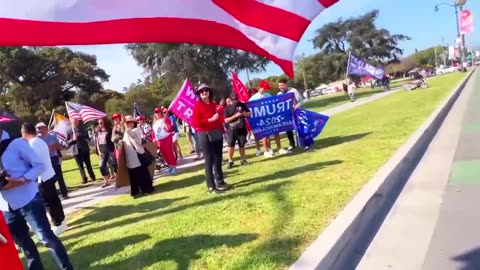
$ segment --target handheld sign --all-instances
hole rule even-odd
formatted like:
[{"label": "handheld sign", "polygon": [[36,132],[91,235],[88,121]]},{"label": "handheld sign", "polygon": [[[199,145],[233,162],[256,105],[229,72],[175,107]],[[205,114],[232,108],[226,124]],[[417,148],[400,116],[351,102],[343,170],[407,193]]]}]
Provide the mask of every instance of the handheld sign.
[{"label": "handheld sign", "polygon": [[265,98],[248,102],[247,105],[251,111],[251,115],[248,119],[256,139],[260,139],[274,135],[283,132],[293,130],[295,129],[294,121],[293,117],[294,95],[293,93],[287,93],[287,94]]},{"label": "handheld sign", "polygon": [[192,84],[189,80],[185,80],[185,81],[179,92],[174,100],[173,100],[168,109],[185,122],[191,126],[192,122],[193,110],[197,101],[197,97],[195,93],[195,90]]}]

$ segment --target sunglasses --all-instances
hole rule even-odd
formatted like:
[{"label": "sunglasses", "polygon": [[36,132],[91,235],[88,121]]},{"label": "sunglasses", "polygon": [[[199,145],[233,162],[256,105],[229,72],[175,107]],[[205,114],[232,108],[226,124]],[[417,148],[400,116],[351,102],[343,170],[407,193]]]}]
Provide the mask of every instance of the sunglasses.
[{"label": "sunglasses", "polygon": [[207,89],[202,89],[198,91],[201,95],[202,94],[210,91]]}]

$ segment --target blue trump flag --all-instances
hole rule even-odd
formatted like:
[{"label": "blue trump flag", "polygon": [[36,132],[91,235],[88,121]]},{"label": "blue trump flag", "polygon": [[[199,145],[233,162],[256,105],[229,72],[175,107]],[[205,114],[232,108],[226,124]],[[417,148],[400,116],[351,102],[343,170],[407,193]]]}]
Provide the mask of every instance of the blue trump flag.
[{"label": "blue trump flag", "polygon": [[315,139],[323,130],[325,126],[329,119],[329,116],[302,109],[297,109],[294,113],[294,118],[297,134],[299,138],[302,142],[303,146],[308,146],[313,145]]},{"label": "blue trump flag", "polygon": [[382,79],[385,73],[384,69],[376,67],[370,64],[366,61],[352,54],[350,54],[347,73],[348,75],[367,76],[371,75],[377,79]]},{"label": "blue trump flag", "polygon": [[248,102],[247,105],[251,111],[251,115],[248,120],[256,139],[260,139],[274,135],[286,131],[294,130],[295,128],[293,117],[294,93],[288,93],[283,95],[273,96]]}]

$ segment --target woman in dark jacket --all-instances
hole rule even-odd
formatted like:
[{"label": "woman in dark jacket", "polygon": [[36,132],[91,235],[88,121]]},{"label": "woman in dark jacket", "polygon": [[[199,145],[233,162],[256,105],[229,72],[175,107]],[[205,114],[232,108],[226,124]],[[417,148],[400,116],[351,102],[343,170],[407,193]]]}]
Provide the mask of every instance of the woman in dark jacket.
[{"label": "woman in dark jacket", "polygon": [[197,133],[200,146],[203,151],[205,162],[205,172],[207,179],[207,185],[209,193],[221,193],[228,189],[229,187],[224,180],[222,168],[223,140],[223,125],[220,114],[217,111],[217,105],[213,100],[212,89],[203,83],[196,91],[199,99],[194,108],[192,123]]},{"label": "woman in dark jacket", "polygon": [[100,162],[99,166],[103,179],[103,183],[102,188],[106,187],[110,185],[110,180],[112,179],[112,175],[110,174],[109,165],[113,167],[116,172],[116,162],[114,162],[114,152],[115,148],[112,139],[112,128],[109,121],[105,118],[99,120],[98,125],[96,132],[96,146],[99,157]]}]

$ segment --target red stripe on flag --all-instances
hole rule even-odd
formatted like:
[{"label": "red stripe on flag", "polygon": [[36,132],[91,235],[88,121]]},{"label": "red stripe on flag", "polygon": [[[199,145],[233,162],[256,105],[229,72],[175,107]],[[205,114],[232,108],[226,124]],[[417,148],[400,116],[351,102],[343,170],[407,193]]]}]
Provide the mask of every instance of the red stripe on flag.
[{"label": "red stripe on flag", "polygon": [[245,24],[277,35],[285,37],[298,42],[311,21],[294,13],[259,2],[255,0],[243,0],[239,1],[225,0],[213,0],[213,2],[233,16],[235,18]]},{"label": "red stripe on flag", "polygon": [[319,0],[319,2],[323,7],[328,8],[338,2],[340,0]]},{"label": "red stripe on flag", "polygon": [[[244,50],[268,58],[280,66],[286,74],[293,77],[293,65],[292,61],[280,59],[258,46],[238,30],[228,26],[209,21],[190,19],[168,18],[144,18],[140,19],[130,19],[85,23],[46,22],[9,19],[0,19],[2,30],[0,37],[0,46],[39,46],[72,45],[107,44],[138,42],[142,43],[153,42],[190,43],[229,47]],[[181,29],[189,29],[187,31]]]}]

